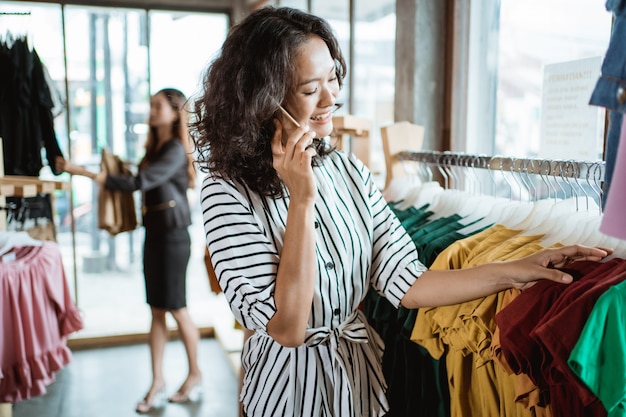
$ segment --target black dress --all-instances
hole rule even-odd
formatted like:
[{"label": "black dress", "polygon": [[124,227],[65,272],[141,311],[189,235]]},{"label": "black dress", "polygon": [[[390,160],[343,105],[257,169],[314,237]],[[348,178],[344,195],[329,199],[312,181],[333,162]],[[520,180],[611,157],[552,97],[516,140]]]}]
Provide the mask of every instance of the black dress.
[{"label": "black dress", "polygon": [[139,190],[143,192],[142,216],[145,233],[143,261],[147,303],[152,307],[171,310],[175,310],[186,307],[186,272],[190,254],[190,238],[187,228],[191,223],[190,210],[186,194],[189,182],[187,167],[188,161],[185,149],[179,140],[173,139],[164,144],[153,161],[139,171],[138,176],[126,176],[108,175],[104,186],[109,189],[130,191]]}]

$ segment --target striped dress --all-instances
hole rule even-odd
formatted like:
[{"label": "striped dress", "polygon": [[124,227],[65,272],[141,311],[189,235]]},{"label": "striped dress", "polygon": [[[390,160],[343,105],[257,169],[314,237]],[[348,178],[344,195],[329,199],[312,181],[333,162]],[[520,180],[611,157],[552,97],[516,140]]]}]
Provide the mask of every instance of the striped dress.
[{"label": "striped dress", "polygon": [[285,231],[290,197],[275,199],[259,196],[240,183],[206,176],[201,190],[202,208],[208,248],[220,284],[237,321],[256,332],[245,344],[242,354],[244,382],[240,398],[247,416],[338,416],[345,417],[382,416],[389,410],[385,396],[386,384],[381,370],[382,340],[368,324],[359,306],[371,285],[397,307],[411,285],[426,268],[419,262],[414,244],[386,203],[365,166],[352,155],[335,150],[314,172],[319,194],[315,204],[316,251],[318,272],[305,343],[297,348],[284,348],[267,335],[267,324],[275,312],[274,287]]}]

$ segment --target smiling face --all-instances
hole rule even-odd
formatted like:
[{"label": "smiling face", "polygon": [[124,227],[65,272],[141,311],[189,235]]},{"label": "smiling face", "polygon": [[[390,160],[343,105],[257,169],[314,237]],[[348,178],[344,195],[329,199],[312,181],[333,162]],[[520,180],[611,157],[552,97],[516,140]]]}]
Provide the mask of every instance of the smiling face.
[{"label": "smiling face", "polygon": [[301,46],[294,63],[296,84],[285,100],[284,107],[300,124],[308,124],[311,130],[316,132],[316,137],[323,137],[329,135],[332,131],[332,112],[335,106],[336,99],[340,89],[334,61],[325,42],[319,36],[313,36]]}]

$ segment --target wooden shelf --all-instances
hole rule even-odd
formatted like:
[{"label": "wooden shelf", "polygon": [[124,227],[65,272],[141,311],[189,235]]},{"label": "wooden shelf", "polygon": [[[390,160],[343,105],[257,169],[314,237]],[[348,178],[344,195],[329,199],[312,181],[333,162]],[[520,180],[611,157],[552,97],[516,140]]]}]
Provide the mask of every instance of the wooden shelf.
[{"label": "wooden shelf", "polygon": [[62,181],[42,180],[35,177],[8,175],[6,176],[0,176],[0,195],[4,196],[31,197],[35,196],[40,193],[51,193],[56,190],[70,190],[70,183],[66,181]]}]

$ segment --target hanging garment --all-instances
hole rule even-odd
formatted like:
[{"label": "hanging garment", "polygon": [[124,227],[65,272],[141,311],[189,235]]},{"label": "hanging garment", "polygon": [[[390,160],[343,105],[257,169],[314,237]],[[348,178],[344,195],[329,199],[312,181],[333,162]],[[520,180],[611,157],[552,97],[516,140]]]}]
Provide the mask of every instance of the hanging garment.
[{"label": "hanging garment", "polygon": [[[606,415],[596,397],[594,406],[586,407],[579,398],[573,410],[571,404],[562,405],[563,400],[573,395],[585,398],[573,385],[550,386],[545,382],[539,387],[527,373],[513,370],[507,360],[508,332],[501,341],[501,333],[506,330],[514,332],[528,323],[500,326],[495,319],[500,311],[513,311],[512,319],[520,315],[508,307],[523,291],[511,289],[492,296],[453,306],[418,309],[410,337],[424,350],[399,350],[400,344],[392,336],[402,334],[415,311],[386,310],[373,291],[367,297],[363,306],[369,320],[386,342],[382,368],[389,383],[390,416],[418,416],[422,409],[412,414],[402,407],[402,400],[394,399],[397,408],[391,404],[403,381],[409,389],[402,393],[405,405],[416,399],[421,400],[424,393],[422,386],[429,381],[406,378],[394,386],[388,375],[405,377],[412,369],[409,365],[416,358],[404,359],[402,353],[417,355],[424,351],[444,365],[451,415],[514,416],[553,417],[555,403],[558,408],[556,416],[581,415],[597,416]],[[405,201],[398,202],[397,207],[409,208],[395,213],[415,242],[422,263],[429,265],[421,256],[436,256],[429,269],[459,269],[496,261],[520,258],[537,252],[545,247],[560,246],[566,237],[569,244],[578,243],[611,247],[615,245],[589,242],[604,241],[605,236],[597,233],[600,217],[588,212],[578,215],[579,199],[542,200],[527,204],[516,204],[508,199],[499,204],[497,199],[460,193],[455,197],[452,190],[440,190],[434,196],[405,192]],[[541,349],[534,365],[539,373],[543,368],[550,369],[559,378],[569,382],[569,375],[560,369],[568,355],[561,353],[556,361],[548,354],[567,351],[562,344],[550,344],[551,340],[557,338],[565,323],[546,322],[544,332],[554,333],[543,344],[528,336]],[[467,224],[463,229],[450,228],[452,219]],[[534,324],[538,323],[546,310],[537,309],[539,315]],[[545,302],[549,308],[559,296],[553,294],[554,298]],[[585,321],[575,311],[568,317]],[[437,377],[431,377],[430,386],[439,384]],[[571,335],[565,334],[564,343],[571,344]],[[567,289],[567,285],[552,283],[560,290]],[[540,373],[542,381],[551,381],[550,377]],[[620,361],[619,351],[610,361]],[[578,220],[572,224],[572,218],[585,220],[582,225]],[[542,280],[534,285],[542,289]],[[556,403],[551,402],[551,396],[557,399]],[[423,404],[430,406],[427,398]],[[586,222],[591,218],[598,222]],[[420,358],[422,364],[428,363]],[[570,300],[569,304],[578,305]]]},{"label": "hanging garment", "polygon": [[567,365],[567,360],[594,303],[598,296],[610,286],[624,279],[626,272],[626,262],[618,257],[602,263],[587,261],[574,262],[565,269],[576,279],[572,284],[564,285],[549,281],[541,281],[524,291],[505,308],[496,315],[496,321],[501,330],[500,339],[502,353],[513,372],[527,374],[540,389],[548,392],[554,416],[604,416],[606,412],[599,402],[572,374]]},{"label": "hanging garment", "polygon": [[[534,413],[515,401],[517,384],[515,375],[511,375],[494,360],[492,350],[493,335],[496,329],[494,317],[507,291],[468,302],[449,306],[433,308],[423,308],[419,310],[411,338],[415,342],[427,348],[433,357],[438,358],[445,354],[450,398],[451,416],[479,415],[484,416],[530,416]],[[519,230],[511,230],[500,225],[496,225],[470,237],[456,242],[450,246],[439,255],[431,267],[432,270],[468,268],[490,262],[518,259],[540,250],[541,235],[521,235]]]},{"label": "hanging garment", "polygon": [[615,165],[615,173],[612,187],[614,191],[607,196],[606,201],[605,208],[600,227],[601,232],[620,239],[626,240],[626,217],[624,213],[626,205],[626,124],[623,124],[621,130],[621,137]]},{"label": "hanging garment", "polygon": [[[98,197],[98,227],[106,231],[112,236],[124,232],[134,230],[137,226],[137,221],[135,204],[132,192],[119,190],[110,189],[106,187],[100,187]],[[101,159],[101,169],[108,175],[132,175],[130,171],[124,164],[119,157],[103,149]]]},{"label": "hanging garment", "polygon": [[53,382],[56,373],[71,361],[71,353],[66,344],[68,335],[83,328],[82,318],[71,297],[64,272],[60,250],[55,242],[45,241],[39,246],[16,247],[1,257],[0,266],[0,402],[15,402],[45,394],[47,385]]},{"label": "hanging garment", "polygon": [[[554,305],[533,330],[531,335],[540,344],[544,362],[550,364],[542,369],[550,386],[551,402],[556,416],[566,417],[598,415],[606,415],[606,411],[602,406],[597,397],[585,387],[573,373],[567,363],[568,358],[593,307],[599,296],[612,286],[626,279],[626,261],[618,259],[620,261],[615,269],[606,274],[599,275],[593,272],[567,288],[559,298],[559,302]],[[581,401],[584,407],[570,410],[565,409],[565,404],[576,404],[575,399]]]},{"label": "hanging garment", "polygon": [[43,165],[42,150],[44,150],[48,164],[54,174],[60,174],[53,162],[57,156],[63,156],[58,143],[54,129],[53,100],[50,86],[46,78],[46,70],[35,49],[31,50],[25,37],[19,37],[9,42],[0,42],[0,135],[3,139],[4,173],[10,175],[38,176]]},{"label": "hanging garment", "polygon": [[606,146],[606,168],[604,186],[604,196],[610,195],[614,174],[620,136],[621,125],[623,124],[623,114],[626,110],[626,44],[624,40],[626,36],[626,0],[607,0],[605,4],[606,10],[612,13],[614,18],[611,36],[608,48],[602,63],[601,75],[591,95],[589,104],[608,108],[610,120]]},{"label": "hanging garment", "polygon": [[51,194],[41,193],[33,197],[6,197],[7,204],[10,208],[7,214],[7,230],[16,231],[26,231],[34,238],[41,240],[47,240],[56,241],[56,229],[54,221],[54,217]]},{"label": "hanging garment", "polygon": [[[549,397],[536,386],[526,374],[516,374],[509,366],[502,354],[500,342],[500,327],[497,327],[492,337],[491,349],[493,360],[499,364],[509,375],[516,375],[515,380],[515,402],[520,404],[525,408],[530,410],[535,417],[551,417],[552,413],[549,402]],[[514,288],[504,292],[499,299],[499,303],[496,309],[497,313],[510,304],[522,291]]]},{"label": "hanging garment", "polygon": [[[384,341],[385,347],[382,359],[383,374],[388,385],[386,393],[389,404],[388,417],[431,417],[435,416],[444,417],[449,415],[449,399],[445,375],[445,361],[433,359],[424,348],[410,341],[409,337],[418,309],[408,309],[401,306],[396,307],[374,289],[370,289],[361,306],[368,320]],[[395,213],[406,230],[416,230],[429,224],[428,218],[434,213],[428,211],[428,205],[416,208],[399,209],[396,203],[389,203],[390,207]],[[432,262],[418,249],[418,255],[421,262],[427,266]]]},{"label": "hanging garment", "polygon": [[602,403],[606,409],[609,417],[621,417],[626,416],[626,280],[608,289],[598,298],[568,359],[568,364],[574,373]]}]

